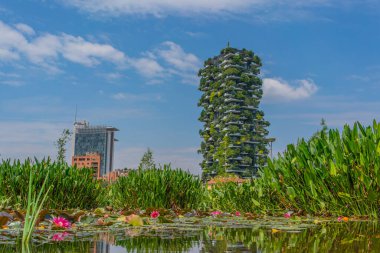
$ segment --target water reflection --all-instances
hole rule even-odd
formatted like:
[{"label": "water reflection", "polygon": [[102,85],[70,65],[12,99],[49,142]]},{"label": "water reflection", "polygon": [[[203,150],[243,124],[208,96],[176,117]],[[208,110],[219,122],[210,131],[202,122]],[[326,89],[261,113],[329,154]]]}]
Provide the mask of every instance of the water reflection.
[{"label": "water reflection", "polygon": [[[143,252],[248,252],[288,252],[292,253],[309,252],[380,252],[380,230],[378,224],[374,222],[349,222],[347,223],[326,223],[304,229],[293,230],[275,229],[259,226],[229,228],[217,226],[193,227],[182,227],[162,229],[154,228],[143,228],[123,230],[101,233],[75,235],[71,241],[51,242],[31,245],[30,252],[60,252],[69,253],[73,252],[106,253]],[[0,244],[0,252],[21,252],[18,244]]]}]

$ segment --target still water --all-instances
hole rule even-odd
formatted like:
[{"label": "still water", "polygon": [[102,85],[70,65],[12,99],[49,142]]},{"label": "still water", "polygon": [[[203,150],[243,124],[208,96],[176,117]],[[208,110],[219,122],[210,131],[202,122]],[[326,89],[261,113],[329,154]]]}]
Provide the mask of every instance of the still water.
[{"label": "still water", "polygon": [[[64,235],[61,241],[44,240],[42,236],[39,242],[35,241],[27,252],[52,252],[69,253],[73,252],[110,253],[141,252],[274,252],[380,252],[380,228],[377,222],[365,221],[354,221],[345,223],[337,222],[321,222],[317,221],[289,223],[269,222],[260,222],[226,227],[219,225],[205,225],[199,226],[191,225],[146,227],[87,232]],[[21,252],[21,248],[18,243],[9,241],[6,235],[0,234],[0,252]]]}]

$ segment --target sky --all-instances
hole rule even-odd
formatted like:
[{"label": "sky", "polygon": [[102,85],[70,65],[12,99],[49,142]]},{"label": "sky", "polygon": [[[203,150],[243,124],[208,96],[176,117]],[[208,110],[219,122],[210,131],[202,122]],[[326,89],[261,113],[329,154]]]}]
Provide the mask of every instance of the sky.
[{"label": "sky", "polygon": [[[375,119],[380,120],[380,1],[372,0],[138,0],[0,0],[0,159],[24,159],[28,157],[55,157],[57,152],[54,143],[65,128],[72,129],[77,107],[77,120],[87,120],[92,125],[110,125],[118,128],[115,150],[115,168],[136,167],[147,148],[151,147],[156,163],[168,163],[199,175],[201,156],[197,154],[201,140],[198,132],[203,126],[198,120],[201,109],[196,106],[200,97],[198,72],[207,58],[215,56],[229,43],[232,47],[249,49],[262,58],[263,99],[260,106],[270,124],[269,135],[276,138],[273,148],[273,155],[283,152],[288,144],[296,143],[299,138],[308,138],[320,128],[320,122],[323,117],[330,128],[341,128],[356,121],[369,125]],[[72,146],[68,144],[67,161],[71,159]]]}]

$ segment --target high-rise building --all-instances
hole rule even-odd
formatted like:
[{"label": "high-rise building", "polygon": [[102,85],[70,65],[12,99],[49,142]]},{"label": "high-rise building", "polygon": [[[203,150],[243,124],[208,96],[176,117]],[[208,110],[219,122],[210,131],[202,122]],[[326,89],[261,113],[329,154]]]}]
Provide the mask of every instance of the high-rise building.
[{"label": "high-rise building", "polygon": [[199,132],[203,139],[200,150],[203,156],[202,166],[204,178],[225,173],[234,173],[244,177],[254,176],[260,166],[266,163],[268,152],[267,146],[268,142],[267,138],[269,122],[264,120],[264,112],[258,108],[262,97],[262,81],[259,76],[261,64],[260,58],[251,51],[245,49],[241,50],[229,47],[222,50],[220,55],[206,60],[203,68],[199,71],[200,81],[199,90],[203,92],[198,105],[203,108],[199,120],[204,123],[204,128]]},{"label": "high-rise building", "polygon": [[115,132],[119,130],[115,127],[103,126],[90,126],[88,122],[85,121],[81,122],[75,122],[74,127],[74,151],[73,162],[75,157],[79,158],[80,157],[86,156],[90,153],[94,154],[98,154],[100,157],[100,165],[99,170],[98,177],[101,177],[109,173],[113,170],[114,152]]}]

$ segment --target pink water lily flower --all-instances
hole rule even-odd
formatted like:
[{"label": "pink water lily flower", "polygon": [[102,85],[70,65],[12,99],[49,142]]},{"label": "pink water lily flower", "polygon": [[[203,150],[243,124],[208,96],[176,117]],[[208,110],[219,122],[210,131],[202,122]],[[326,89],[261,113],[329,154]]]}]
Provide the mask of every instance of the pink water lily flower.
[{"label": "pink water lily flower", "polygon": [[65,237],[66,237],[70,234],[66,232],[62,232],[64,233],[57,233],[53,235],[52,240],[55,241],[63,241]]},{"label": "pink water lily flower", "polygon": [[160,215],[160,213],[159,212],[155,210],[156,211],[153,211],[150,215],[150,217],[155,219],[159,217]]},{"label": "pink water lily flower", "polygon": [[290,218],[292,214],[291,212],[288,212],[284,214],[285,219],[286,218]]},{"label": "pink water lily flower", "polygon": [[238,211],[236,211],[235,214],[235,216],[241,216],[241,213]]},{"label": "pink water lily flower", "polygon": [[53,223],[56,227],[63,228],[69,228],[71,227],[71,223],[66,219],[62,217],[54,217],[53,219]]},{"label": "pink water lily flower", "polygon": [[221,215],[221,211],[215,211],[211,212],[211,214],[212,216],[216,216]]}]

